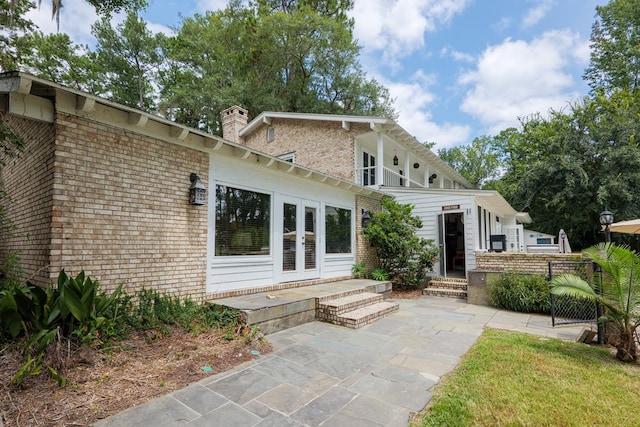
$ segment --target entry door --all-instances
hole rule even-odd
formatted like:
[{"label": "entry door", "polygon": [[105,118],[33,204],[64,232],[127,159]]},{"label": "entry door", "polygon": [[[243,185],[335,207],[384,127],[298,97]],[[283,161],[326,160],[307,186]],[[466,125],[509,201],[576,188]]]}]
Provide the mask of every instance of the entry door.
[{"label": "entry door", "polygon": [[283,214],[282,223],[283,227],[282,240],[282,277],[283,281],[307,280],[319,277],[319,253],[318,246],[319,204],[315,202],[291,200],[284,200],[283,205]]}]

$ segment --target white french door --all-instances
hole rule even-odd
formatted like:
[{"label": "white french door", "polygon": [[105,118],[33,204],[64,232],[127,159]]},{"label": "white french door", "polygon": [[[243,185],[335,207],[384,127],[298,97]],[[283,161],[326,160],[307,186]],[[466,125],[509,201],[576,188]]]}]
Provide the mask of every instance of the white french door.
[{"label": "white french door", "polygon": [[281,259],[280,265],[281,269],[281,281],[295,281],[311,279],[319,277],[319,251],[318,242],[319,220],[319,203],[305,200],[284,198],[281,202],[282,216],[280,221],[282,226]]}]

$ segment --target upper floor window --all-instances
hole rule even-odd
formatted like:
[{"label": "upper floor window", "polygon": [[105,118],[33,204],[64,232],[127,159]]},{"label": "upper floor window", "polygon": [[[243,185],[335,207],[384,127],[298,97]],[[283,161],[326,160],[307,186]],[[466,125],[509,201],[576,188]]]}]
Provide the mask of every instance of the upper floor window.
[{"label": "upper floor window", "polygon": [[287,162],[294,163],[295,163],[295,153],[291,152],[293,153],[289,153],[283,154],[278,156],[278,158]]},{"label": "upper floor window", "polygon": [[376,185],[376,160],[374,156],[366,152],[363,152],[363,176],[362,185]]}]

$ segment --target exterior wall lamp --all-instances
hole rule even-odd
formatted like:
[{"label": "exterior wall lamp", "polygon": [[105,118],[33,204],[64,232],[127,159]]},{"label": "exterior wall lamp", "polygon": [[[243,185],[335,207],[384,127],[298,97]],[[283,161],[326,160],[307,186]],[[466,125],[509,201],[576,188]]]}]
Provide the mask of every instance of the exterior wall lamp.
[{"label": "exterior wall lamp", "polygon": [[369,225],[371,218],[370,213],[367,211],[363,209],[362,210],[362,217],[361,224],[362,228],[367,228]]},{"label": "exterior wall lamp", "polygon": [[189,204],[194,205],[206,205],[206,195],[207,191],[203,183],[196,173],[191,173],[190,176],[191,185],[189,189]]},{"label": "exterior wall lamp", "polygon": [[437,177],[437,174],[433,173],[435,174],[432,174],[429,178],[429,183],[432,184]]},{"label": "exterior wall lamp", "polygon": [[611,243],[610,226],[614,220],[614,214],[606,209],[602,213],[601,211],[599,218],[600,224],[604,226],[605,236],[605,243]]},{"label": "exterior wall lamp", "polygon": [[396,166],[399,164],[399,160],[395,151],[394,149],[393,165]]}]

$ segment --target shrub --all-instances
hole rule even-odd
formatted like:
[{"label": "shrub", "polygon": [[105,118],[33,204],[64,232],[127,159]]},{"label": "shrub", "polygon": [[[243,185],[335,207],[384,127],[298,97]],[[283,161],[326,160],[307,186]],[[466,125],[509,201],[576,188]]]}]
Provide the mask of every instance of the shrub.
[{"label": "shrub", "polygon": [[387,272],[395,287],[419,287],[423,285],[426,279],[426,272],[432,271],[434,263],[440,251],[433,241],[419,237],[416,233],[422,226],[422,222],[419,216],[412,216],[413,205],[407,204],[401,204],[389,198],[382,200],[383,212],[373,213],[368,227],[363,229],[362,233],[376,249],[381,268]]},{"label": "shrub", "polygon": [[488,295],[490,300],[496,307],[518,312],[531,313],[550,313],[551,304],[550,293],[550,284],[543,276],[512,273],[503,273],[495,280],[490,283],[488,291]]}]

